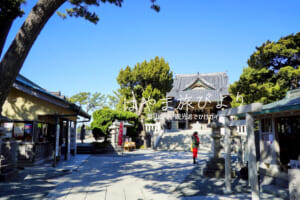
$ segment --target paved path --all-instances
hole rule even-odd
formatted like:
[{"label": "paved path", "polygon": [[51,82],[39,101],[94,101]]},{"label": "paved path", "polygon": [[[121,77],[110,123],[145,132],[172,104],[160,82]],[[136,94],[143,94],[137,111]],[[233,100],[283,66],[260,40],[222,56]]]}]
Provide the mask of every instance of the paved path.
[{"label": "paved path", "polygon": [[176,188],[193,169],[195,166],[193,165],[190,152],[164,152],[142,151],[131,153],[126,153],[124,157],[116,155],[97,155],[89,157],[88,161],[78,169],[78,171],[68,175],[54,179],[48,180],[52,183],[57,184],[56,188],[48,194],[47,199],[80,200],[98,199],[101,200],[160,200],[169,199],[173,200],[175,197],[171,194]]},{"label": "paved path", "polygon": [[[198,165],[192,165],[191,152],[157,152],[149,150],[145,150],[126,153],[124,157],[114,154],[92,155],[78,155],[74,157],[69,161],[60,161],[56,168],[51,167],[51,163],[36,167],[26,169],[20,172],[19,179],[13,182],[5,183],[0,183],[0,199],[11,200],[18,199],[48,199],[75,200],[182,200],[228,200],[251,199],[250,193],[245,190],[237,190],[236,194],[224,195],[223,190],[224,180],[220,179],[216,180],[203,177],[203,170],[209,155],[207,152],[199,152],[199,161]],[[262,194],[261,199],[268,199],[277,200],[281,198],[266,194]]]},{"label": "paved path", "polygon": [[16,180],[8,182],[0,182],[0,200],[26,200],[41,199],[45,199],[45,195],[51,191],[56,185],[52,183],[47,181],[52,179],[56,177],[61,177],[69,174],[76,171],[83,164],[87,161],[89,155],[76,155],[74,158],[72,155],[69,161],[60,160],[54,169],[51,162],[43,164],[38,166],[32,167],[28,167],[24,170],[19,170],[19,174]]}]

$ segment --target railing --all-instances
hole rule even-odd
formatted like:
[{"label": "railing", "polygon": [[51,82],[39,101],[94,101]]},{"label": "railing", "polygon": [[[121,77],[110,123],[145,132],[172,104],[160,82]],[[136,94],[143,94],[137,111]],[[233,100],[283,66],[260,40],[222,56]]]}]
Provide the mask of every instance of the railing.
[{"label": "railing", "polygon": [[156,122],[155,124],[145,124],[145,127],[146,133],[151,134],[152,138],[151,141],[152,139],[151,144],[152,142],[152,148],[156,148],[164,132],[164,129],[161,128],[161,126],[160,122]]},{"label": "railing", "polygon": [[145,124],[145,127],[146,133],[153,133],[157,131],[157,128],[156,124]]}]

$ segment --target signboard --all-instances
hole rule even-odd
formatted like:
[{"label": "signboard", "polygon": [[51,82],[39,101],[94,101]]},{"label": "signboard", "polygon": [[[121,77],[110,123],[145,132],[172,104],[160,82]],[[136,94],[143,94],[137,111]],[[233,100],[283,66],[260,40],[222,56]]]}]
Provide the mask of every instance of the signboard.
[{"label": "signboard", "polygon": [[6,137],[11,138],[12,137],[13,123],[9,122],[8,123],[4,123],[4,132]]},{"label": "signboard", "polygon": [[273,134],[269,134],[269,143],[272,144],[274,139]]},{"label": "signboard", "polygon": [[24,135],[24,123],[16,123],[15,122],[14,127],[13,133],[14,137],[18,138],[22,138]]},{"label": "signboard", "polygon": [[60,126],[61,125],[57,124],[56,131],[56,138],[55,151],[55,155],[58,156],[59,154],[59,142],[60,130]]},{"label": "signboard", "polygon": [[123,140],[123,122],[120,122],[119,132],[118,141],[118,145],[121,146],[122,146]]},{"label": "signboard", "polygon": [[30,135],[32,134],[32,124],[25,124],[25,129],[24,130],[25,134]]}]

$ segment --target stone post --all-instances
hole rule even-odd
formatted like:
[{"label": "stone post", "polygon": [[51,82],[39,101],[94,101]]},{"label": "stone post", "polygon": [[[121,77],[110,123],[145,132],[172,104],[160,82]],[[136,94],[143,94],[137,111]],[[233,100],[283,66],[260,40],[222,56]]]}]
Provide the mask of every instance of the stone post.
[{"label": "stone post", "polygon": [[173,130],[177,130],[179,126],[178,125],[178,121],[173,119],[171,122],[171,129]]},{"label": "stone post", "polygon": [[248,137],[248,154],[249,158],[248,169],[248,176],[250,180],[251,186],[252,196],[252,200],[259,200],[259,196],[258,177],[257,172],[256,155],[255,138],[254,127],[253,129],[254,124],[254,120],[252,115],[248,113],[246,113],[246,126]]},{"label": "stone post", "polygon": [[186,110],[186,118],[185,129],[188,129],[189,128],[188,115],[188,105],[187,103]]},{"label": "stone post", "polygon": [[228,125],[229,121],[228,117],[224,117],[225,119],[225,135],[224,139],[225,147],[225,193],[230,193],[232,192],[231,187],[231,156],[230,139],[230,129]]},{"label": "stone post", "polygon": [[211,119],[210,114],[211,114],[210,107],[207,111],[208,123],[209,125],[211,123]]},{"label": "stone post", "polygon": [[212,128],[212,135],[214,147],[214,158],[220,158],[221,145],[220,141],[221,137],[220,131],[220,127],[214,127],[216,128]]},{"label": "stone post", "polygon": [[288,170],[289,182],[289,190],[290,200],[295,200],[300,199],[300,169],[290,169]]}]

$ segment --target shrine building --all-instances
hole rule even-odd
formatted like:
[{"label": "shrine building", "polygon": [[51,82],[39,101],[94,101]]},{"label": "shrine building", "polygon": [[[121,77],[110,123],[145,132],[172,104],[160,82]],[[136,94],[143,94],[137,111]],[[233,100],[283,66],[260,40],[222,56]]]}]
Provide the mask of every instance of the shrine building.
[{"label": "shrine building", "polygon": [[227,72],[217,72],[215,73],[208,73],[186,74],[180,74],[176,75],[173,83],[173,87],[170,92],[166,94],[169,108],[167,120],[167,128],[172,129],[190,129],[194,128],[207,129],[207,125],[215,118],[217,118],[218,111],[224,108],[230,108],[231,99],[228,90],[229,86]]}]

